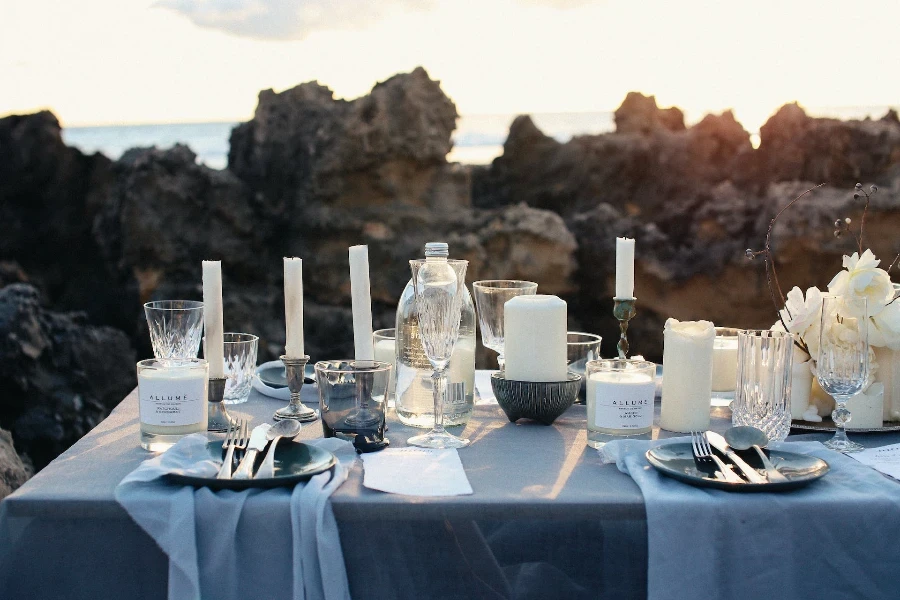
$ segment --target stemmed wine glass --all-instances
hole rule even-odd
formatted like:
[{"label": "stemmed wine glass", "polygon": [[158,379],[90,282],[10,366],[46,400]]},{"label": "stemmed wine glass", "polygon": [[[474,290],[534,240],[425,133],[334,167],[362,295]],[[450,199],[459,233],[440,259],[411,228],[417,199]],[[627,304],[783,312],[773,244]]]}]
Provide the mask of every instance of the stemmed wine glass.
[{"label": "stemmed wine glass", "polygon": [[843,452],[854,452],[862,450],[863,446],[847,439],[845,425],[852,419],[846,404],[849,399],[862,391],[868,378],[868,322],[867,303],[865,298],[848,301],[839,296],[825,295],[823,299],[816,370],[819,385],[836,400],[836,407],[832,413],[832,418],[836,426],[836,434],[824,444],[827,448]]},{"label": "stemmed wine glass", "polygon": [[516,280],[487,280],[478,281],[473,284],[482,340],[484,346],[493,350],[498,354],[497,360],[500,370],[504,370],[505,363],[504,356],[504,304],[513,297],[524,295],[535,295],[538,283]]},{"label": "stemmed wine glass", "polygon": [[434,427],[428,433],[410,438],[406,443],[410,445],[429,448],[460,448],[468,445],[470,440],[457,438],[444,430],[443,423],[443,401],[447,386],[447,373],[453,349],[458,339],[462,305],[465,292],[465,274],[468,262],[463,260],[448,261],[448,246],[444,243],[427,243],[425,249],[426,261],[410,261],[418,315],[418,329],[425,353],[433,369]]}]

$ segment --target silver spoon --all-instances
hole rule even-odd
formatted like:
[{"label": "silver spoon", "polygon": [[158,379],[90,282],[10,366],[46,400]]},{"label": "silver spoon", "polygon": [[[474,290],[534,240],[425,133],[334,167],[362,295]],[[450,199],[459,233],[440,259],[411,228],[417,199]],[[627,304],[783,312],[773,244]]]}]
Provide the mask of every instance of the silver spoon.
[{"label": "silver spoon", "polygon": [[757,428],[750,426],[737,426],[729,429],[724,433],[724,437],[729,446],[738,451],[746,450],[751,448],[755,450],[763,464],[765,468],[767,478],[769,482],[784,482],[788,479],[778,471],[763,451],[762,448],[768,444],[768,437],[764,432]]},{"label": "silver spoon", "polygon": [[275,449],[278,442],[282,437],[293,438],[300,432],[302,425],[299,421],[292,419],[286,419],[278,422],[267,431],[267,439],[271,441],[265,457],[254,478],[270,478],[274,476],[274,461]]}]

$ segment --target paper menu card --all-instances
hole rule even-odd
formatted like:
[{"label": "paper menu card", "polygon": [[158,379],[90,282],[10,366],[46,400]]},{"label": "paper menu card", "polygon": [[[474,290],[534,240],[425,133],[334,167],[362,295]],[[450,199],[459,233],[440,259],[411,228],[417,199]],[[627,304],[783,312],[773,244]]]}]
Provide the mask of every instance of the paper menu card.
[{"label": "paper menu card", "polygon": [[463,468],[456,449],[433,449],[410,447],[390,448],[374,453],[363,454],[364,472],[363,485],[367,488],[395,494],[432,497],[464,495],[471,495],[473,491]]},{"label": "paper menu card", "polygon": [[886,475],[896,480],[900,481],[900,444],[893,444],[891,445],[866,449],[862,451],[849,454],[848,455],[862,463],[873,468]]}]

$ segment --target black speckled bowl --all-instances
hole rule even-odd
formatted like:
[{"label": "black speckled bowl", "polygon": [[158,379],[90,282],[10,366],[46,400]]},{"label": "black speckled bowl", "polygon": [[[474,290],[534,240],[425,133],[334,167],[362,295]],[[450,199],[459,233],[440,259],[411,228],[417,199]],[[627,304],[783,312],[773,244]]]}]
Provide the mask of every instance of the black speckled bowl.
[{"label": "black speckled bowl", "polygon": [[503,372],[493,373],[491,377],[492,389],[499,404],[511,422],[524,418],[535,420],[547,425],[551,424],[575,402],[584,376],[569,371],[567,381],[555,382],[534,382],[510,380],[506,379]]}]

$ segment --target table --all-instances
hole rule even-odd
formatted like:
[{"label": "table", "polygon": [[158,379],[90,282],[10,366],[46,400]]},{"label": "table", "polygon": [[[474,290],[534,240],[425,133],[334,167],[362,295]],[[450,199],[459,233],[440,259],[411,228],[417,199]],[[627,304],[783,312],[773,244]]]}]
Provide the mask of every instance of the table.
[{"label": "table", "polygon": [[[474,443],[459,453],[475,494],[446,498],[415,498],[378,493],[362,487],[362,466],[355,465],[347,482],[332,496],[353,598],[642,598],[646,595],[647,537],[643,498],[634,482],[611,465],[602,464],[598,453],[586,445],[585,406],[575,405],[549,427],[529,422],[510,424],[497,404],[479,405],[463,433]],[[137,394],[133,391],[101,424],[0,504],[0,598],[104,598],[153,599],[166,598],[167,558],[112,498],[115,485],[149,455],[138,446]],[[268,418],[283,402],[252,393],[248,402],[228,409],[257,423]],[[388,436],[395,447],[419,431],[403,426],[390,417]],[[855,436],[871,446],[900,442],[900,433]],[[721,431],[730,425],[730,410],[713,407],[713,429]],[[274,544],[268,551],[270,560],[290,560],[290,546]],[[322,436],[321,424],[315,423],[301,431],[301,440]],[[314,398],[314,390],[304,387],[304,401]],[[677,435],[654,429],[654,438]],[[803,439],[825,439],[824,434]]]}]

